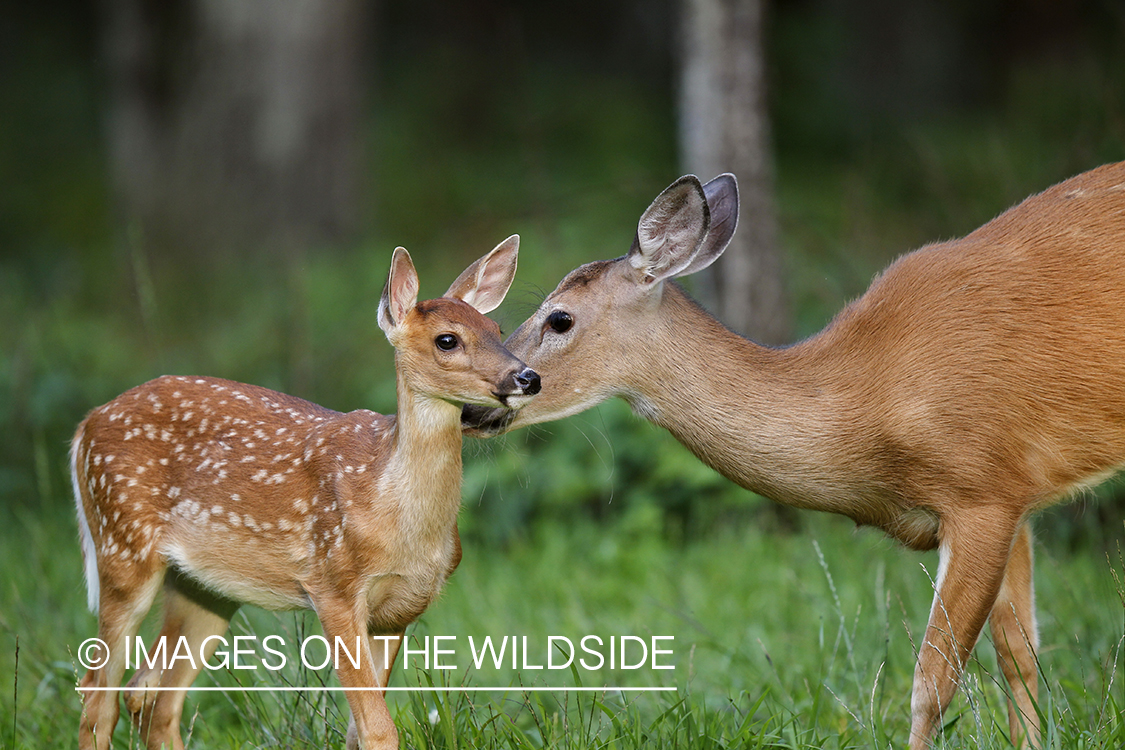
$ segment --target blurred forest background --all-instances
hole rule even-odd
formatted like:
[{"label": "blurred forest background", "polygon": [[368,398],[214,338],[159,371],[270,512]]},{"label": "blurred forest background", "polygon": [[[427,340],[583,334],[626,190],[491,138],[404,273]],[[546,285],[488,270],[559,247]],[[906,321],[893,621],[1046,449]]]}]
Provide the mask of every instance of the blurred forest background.
[{"label": "blurred forest background", "polygon": [[[512,232],[522,235],[520,274],[498,317],[510,332],[571,267],[626,252],[641,210],[680,173],[736,171],[745,186],[741,235],[772,250],[742,293],[757,289],[778,312],[732,326],[764,341],[787,342],[817,331],[892,258],[925,242],[964,234],[1027,195],[1101,163],[1125,158],[1125,7],[1116,0],[781,0],[760,4],[725,0],[581,0],[564,4],[503,0],[389,2],[350,0],[46,0],[8,5],[0,31],[0,511],[72,523],[66,463],[67,440],[86,411],[146,379],[165,373],[207,374],[265,385],[338,409],[395,410],[391,352],[374,321],[392,248],[404,244],[417,259],[424,296],[438,295],[462,268]],[[799,525],[718,477],[662,433],[611,404],[577,418],[466,446],[466,545],[502,544],[543,519],[588,518],[654,530],[674,542],[734,521]],[[720,87],[750,70],[752,129],[726,151],[704,153],[724,104],[697,86],[700,54],[718,54]],[[1122,531],[1112,501],[1060,511],[1052,532],[1069,540]],[[722,310],[721,280],[690,282]]]}]

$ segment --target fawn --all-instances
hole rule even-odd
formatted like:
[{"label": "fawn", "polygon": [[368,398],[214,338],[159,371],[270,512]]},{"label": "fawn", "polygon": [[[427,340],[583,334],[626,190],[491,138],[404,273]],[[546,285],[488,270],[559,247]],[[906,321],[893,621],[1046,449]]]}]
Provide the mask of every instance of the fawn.
[{"label": "fawn", "polygon": [[[408,252],[395,249],[377,320],[395,349],[398,413],[386,416],[363,410],[342,414],[276,391],[214,378],[164,376],[137,387],[90,413],[77,429],[71,448],[72,473],[91,610],[97,611],[99,635],[109,651],[105,665],[87,672],[79,688],[118,688],[125,670],[125,646],[163,586],[165,611],[160,639],[189,642],[193,659],[176,659],[168,669],[139,669],[124,692],[127,707],[148,747],[182,748],[179,725],[187,689],[216,648],[236,609],[244,602],[272,610],[314,609],[329,641],[360,646],[360,667],[343,657],[335,667],[342,687],[369,689],[346,692],[351,712],[347,747],[397,749],[397,732],[379,687],[385,687],[405,629],[432,602],[462,557],[457,525],[462,476],[460,406],[467,403],[518,408],[541,389],[538,375],[502,347],[498,325],[483,316],[501,303],[517,270],[518,237],[514,236],[468,267],[440,299],[417,302],[418,278]],[[79,739],[81,749],[108,748],[120,709],[116,690],[86,690]],[[376,635],[393,635],[386,650]]]},{"label": "fawn", "polygon": [[730,331],[690,299],[672,279],[702,270],[723,253],[738,223],[738,197],[734,176],[723,175],[704,185],[691,175],[674,182],[643,212],[631,250],[621,258],[587,264],[570,273],[505,344],[544,377],[549,386],[522,412],[466,405],[464,419],[470,431],[493,433],[576,413],[618,395],[640,415],[666,428],[699,458],[739,485],[791,506],[834,512],[879,528],[912,549],[940,549],[935,596],[913,679],[911,747],[919,750],[932,739],[986,620],[1010,691],[1009,720],[1013,741],[1038,744],[1036,629],[1032,575],[1031,514],[1113,474],[1125,460],[1125,162],[1094,169],[1029,198],[962,239],[930,245],[897,260],[819,334],[788,348],[764,348]]}]

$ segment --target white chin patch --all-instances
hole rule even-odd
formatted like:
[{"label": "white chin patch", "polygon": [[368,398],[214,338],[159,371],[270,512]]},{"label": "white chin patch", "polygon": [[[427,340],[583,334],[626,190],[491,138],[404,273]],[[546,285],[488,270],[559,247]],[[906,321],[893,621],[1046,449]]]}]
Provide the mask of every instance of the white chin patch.
[{"label": "white chin patch", "polygon": [[513,394],[506,397],[506,404],[507,408],[517,410],[521,408],[531,401],[535,397],[531,395]]}]

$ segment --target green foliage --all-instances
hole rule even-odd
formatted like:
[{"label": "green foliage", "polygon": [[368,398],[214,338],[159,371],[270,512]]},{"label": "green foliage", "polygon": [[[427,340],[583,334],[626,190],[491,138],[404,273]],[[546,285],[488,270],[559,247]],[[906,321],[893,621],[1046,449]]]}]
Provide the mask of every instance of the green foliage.
[{"label": "green foliage", "polygon": [[493,543],[503,541],[532,522],[547,519],[566,523],[577,516],[593,518],[601,522],[618,521],[621,529],[645,533],[658,530],[674,541],[699,536],[735,518],[744,518],[763,501],[734,486],[700,462],[667,433],[635,417],[623,402],[613,401],[568,421],[535,427],[494,440],[468,445],[463,495],[468,506],[480,508],[464,525],[464,532]]}]

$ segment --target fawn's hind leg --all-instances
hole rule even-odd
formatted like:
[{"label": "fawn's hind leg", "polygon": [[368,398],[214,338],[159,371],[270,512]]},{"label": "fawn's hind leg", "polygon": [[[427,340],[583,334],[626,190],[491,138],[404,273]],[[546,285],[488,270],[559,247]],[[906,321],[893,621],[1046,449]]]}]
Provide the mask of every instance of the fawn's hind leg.
[{"label": "fawn's hind leg", "polygon": [[[165,747],[179,750],[183,747],[179,726],[188,688],[221,644],[220,638],[226,631],[239,604],[207,592],[176,571],[170,570],[165,582],[165,600],[163,626],[150,653],[162,646],[168,669],[162,669],[163,664],[142,665],[130,680],[125,695],[125,703],[140,736],[149,748]],[[177,690],[146,691],[151,687],[181,688]]]},{"label": "fawn's hind leg", "polygon": [[[129,639],[134,636],[154,600],[165,569],[144,571],[139,565],[109,564],[100,560],[99,637],[108,649],[107,659],[100,668],[88,670],[78,686],[83,693],[83,706],[79,731],[79,747],[83,750],[108,750],[120,710],[119,690],[125,670]],[[140,585],[122,586],[113,585],[112,579],[126,572],[131,580],[141,579]]]}]

